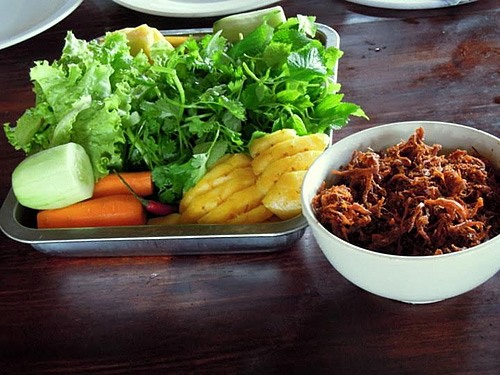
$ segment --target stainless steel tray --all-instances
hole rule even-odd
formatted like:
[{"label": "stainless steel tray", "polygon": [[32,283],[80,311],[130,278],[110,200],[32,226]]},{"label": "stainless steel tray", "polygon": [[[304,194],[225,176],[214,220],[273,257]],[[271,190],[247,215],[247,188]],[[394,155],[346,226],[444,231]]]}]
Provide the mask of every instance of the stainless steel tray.
[{"label": "stainless steel tray", "polygon": [[302,215],[287,221],[247,225],[157,225],[64,229],[36,229],[36,212],[19,205],[11,189],[8,194],[0,210],[0,227],[7,236],[16,241],[29,244],[37,250],[51,255],[84,257],[93,256],[127,256],[217,254],[269,252],[287,248],[301,238],[307,225]]},{"label": "stainless steel tray", "polygon": [[[115,227],[56,229],[36,229],[36,211],[26,208],[19,204],[11,190],[8,194],[0,210],[0,228],[6,236],[16,241],[28,244],[37,250],[47,254],[59,256],[95,257],[102,256],[137,256],[227,254],[269,252],[287,249],[302,237],[308,224],[302,215],[287,221],[246,225],[202,225],[198,224],[184,225],[154,225]],[[317,38],[327,46],[339,47],[339,37],[336,31],[326,25],[318,24]],[[212,32],[212,29],[185,29],[181,30],[162,30],[163,35],[202,35]],[[336,80],[337,68],[332,79]]]}]

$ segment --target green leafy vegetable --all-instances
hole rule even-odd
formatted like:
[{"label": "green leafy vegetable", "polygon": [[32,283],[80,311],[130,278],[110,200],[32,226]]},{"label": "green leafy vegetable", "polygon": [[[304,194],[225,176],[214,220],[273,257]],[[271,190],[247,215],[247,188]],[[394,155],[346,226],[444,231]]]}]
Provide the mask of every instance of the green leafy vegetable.
[{"label": "green leafy vegetable", "polygon": [[[125,142],[122,118],[126,117],[122,109],[129,111],[125,104],[130,95],[129,88],[126,93],[121,92],[120,86],[112,84],[113,74],[120,75],[130,80],[134,69],[121,67],[132,60],[125,37],[119,34],[111,34],[103,44],[99,44],[95,41],[89,43],[76,39],[72,33],[68,33],[61,58],[51,64],[46,61],[37,62],[30,72],[30,76],[33,82],[37,103],[35,107],[26,111],[17,122],[16,128],[5,124],[4,129],[9,142],[17,149],[21,149],[30,154],[52,147],[70,142],[74,142],[82,145],[91,159],[94,173],[96,179],[106,175],[111,168],[122,167],[123,163],[122,155]],[[122,73],[125,69],[132,73]],[[147,63],[142,67],[148,69]]]},{"label": "green leafy vegetable", "polygon": [[316,26],[314,17],[298,16],[279,23],[269,24],[264,16],[262,23],[242,39],[232,43],[222,36],[223,29],[199,39],[191,38],[175,49],[163,43],[152,45],[150,56],[141,51],[135,56],[131,55],[126,36],[119,32],[109,33],[100,41],[82,42],[69,31],[61,58],[50,64],[45,61],[36,63],[30,73],[37,99],[36,106],[27,110],[14,127],[5,124],[4,129],[10,144],[30,154],[67,142],[82,144],[91,159],[95,180],[107,174],[112,170],[151,170],[162,201],[171,203],[179,200],[184,192],[195,184],[212,164],[226,153],[244,152],[252,136],[285,128],[292,128],[302,135],[339,128],[347,124],[350,116],[367,117],[359,106],[344,102],[340,84],[333,82],[332,75],[342,52],[334,47],[327,48],[315,38]]}]

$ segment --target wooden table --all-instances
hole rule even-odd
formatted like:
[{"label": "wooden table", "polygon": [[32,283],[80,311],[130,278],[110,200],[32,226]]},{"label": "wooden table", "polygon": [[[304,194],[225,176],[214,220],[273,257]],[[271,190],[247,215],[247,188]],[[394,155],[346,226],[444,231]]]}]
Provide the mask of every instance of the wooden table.
[{"label": "wooden table", "polygon": [[[0,363],[3,373],[65,374],[72,373],[218,373],[451,374],[497,374],[500,368],[500,279],[499,274],[469,293],[432,305],[409,305],[377,297],[350,284],[330,266],[307,229],[302,239],[284,251],[255,255],[101,258],[59,258],[45,255],[0,234]],[[484,0],[457,7],[420,11],[402,11],[371,8],[338,0],[281,1],[287,15],[316,15],[318,21],[334,27],[340,33],[343,55],[338,73],[346,99],[362,105],[371,121],[356,119],[335,135],[338,139],[368,126],[405,120],[437,120],[465,124],[500,136],[500,97],[499,84],[500,38],[498,32],[500,14],[497,0]],[[66,31],[73,30],[77,37],[90,39],[117,28],[145,23],[161,29],[210,27],[215,18],[175,19],[142,14],[120,6],[109,0],[85,0],[74,13],[52,28],[31,39],[0,51],[0,116],[2,123],[15,121],[34,100],[28,74],[34,60],[58,58]],[[10,188],[10,174],[23,155],[9,147],[2,131],[0,138],[0,200],[4,200]]]}]

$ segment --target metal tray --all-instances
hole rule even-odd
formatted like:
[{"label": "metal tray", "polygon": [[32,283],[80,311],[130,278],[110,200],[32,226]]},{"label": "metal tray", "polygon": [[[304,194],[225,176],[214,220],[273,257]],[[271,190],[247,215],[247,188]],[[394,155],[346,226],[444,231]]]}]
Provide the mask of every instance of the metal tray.
[{"label": "metal tray", "polygon": [[218,254],[268,252],[287,248],[302,237],[307,226],[305,219],[302,215],[286,221],[247,225],[202,225],[198,224],[182,225],[155,225],[112,227],[55,229],[36,229],[36,211],[26,208],[18,203],[11,189],[0,210],[0,227],[7,236],[16,241],[29,244],[37,250],[51,255],[87,257],[92,256],[125,256]]},{"label": "metal tray", "polygon": [[[11,189],[0,210],[0,228],[6,236],[16,241],[28,244],[40,252],[57,256],[95,257],[104,256],[145,256],[256,253],[277,251],[288,248],[302,237],[307,227],[307,222],[302,215],[286,221],[246,225],[202,225],[198,224],[165,226],[161,225],[87,228],[51,229],[36,229],[36,211],[26,208],[18,203]],[[336,31],[326,25],[318,24],[317,38],[327,46],[339,47],[339,37]],[[162,30],[163,35],[202,35],[212,32],[212,29],[185,29],[181,30]],[[336,69],[332,79],[336,80]]]}]

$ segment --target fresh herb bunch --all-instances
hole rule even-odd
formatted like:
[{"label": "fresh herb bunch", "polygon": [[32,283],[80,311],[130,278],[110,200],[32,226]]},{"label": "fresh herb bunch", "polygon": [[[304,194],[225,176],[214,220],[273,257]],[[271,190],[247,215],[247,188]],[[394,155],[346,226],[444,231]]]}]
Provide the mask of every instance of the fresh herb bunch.
[{"label": "fresh herb bunch", "polygon": [[150,169],[162,202],[175,202],[205,174],[206,170],[225,154],[245,151],[252,137],[284,128],[292,128],[302,135],[339,128],[347,124],[350,116],[366,117],[360,106],[342,101],[341,86],[332,79],[337,61],[343,55],[339,49],[325,46],[316,38],[315,17],[297,16],[274,28],[265,22],[237,43],[230,43],[218,33],[207,35],[200,39],[192,37],[175,49],[164,43],[153,44],[149,58],[142,52],[132,57],[125,36],[120,33],[109,33],[100,41],[87,42],[76,39],[70,31],[67,36],[61,59],[51,64],[39,61],[31,72],[38,103],[19,119],[15,128],[5,124],[4,129],[11,144],[29,153],[71,141],[82,144],[91,158],[96,179],[114,170]]}]

